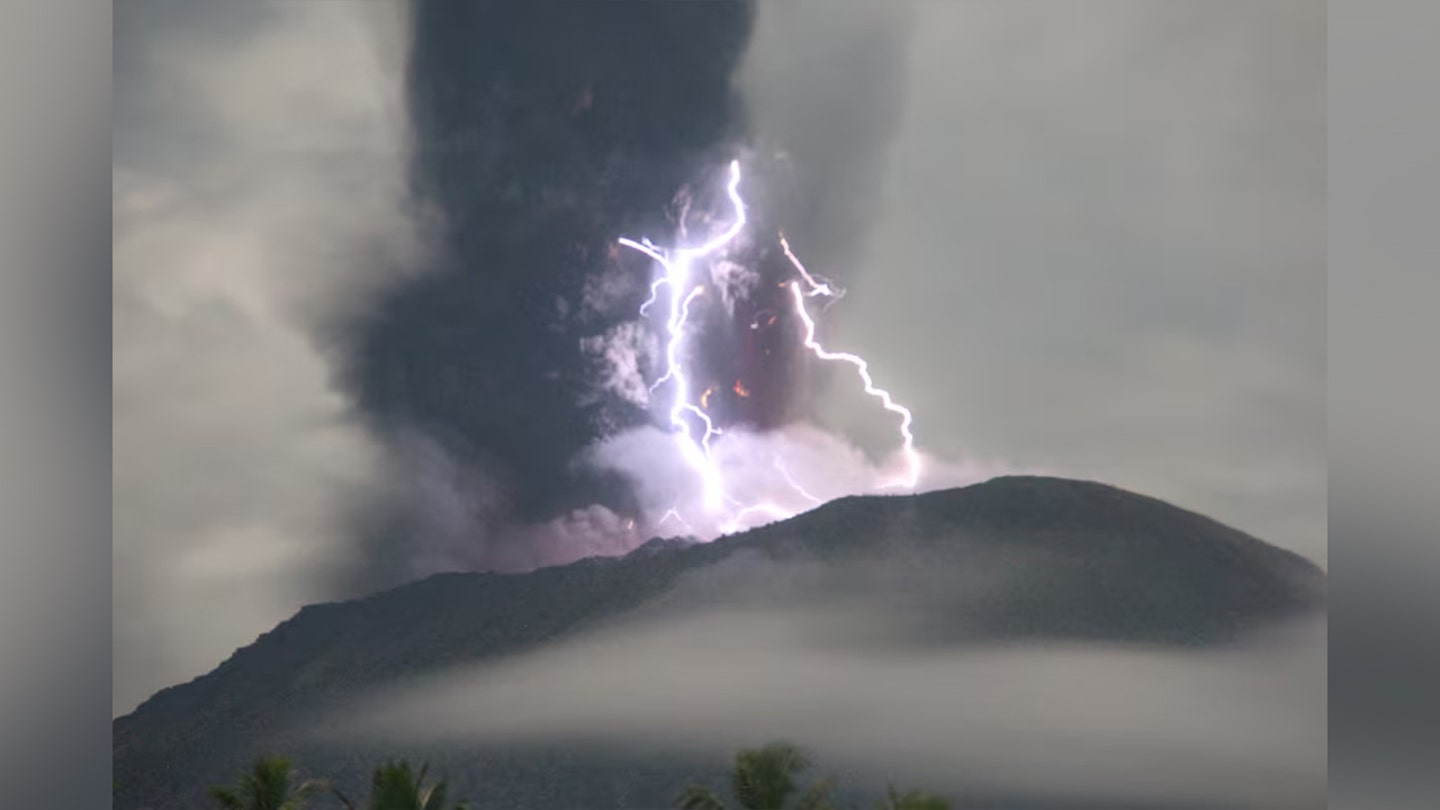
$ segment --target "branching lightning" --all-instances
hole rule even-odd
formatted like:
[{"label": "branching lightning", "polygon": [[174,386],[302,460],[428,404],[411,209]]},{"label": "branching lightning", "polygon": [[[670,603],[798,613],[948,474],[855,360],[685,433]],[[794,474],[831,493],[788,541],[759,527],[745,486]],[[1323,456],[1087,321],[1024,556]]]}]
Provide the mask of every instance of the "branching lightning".
[{"label": "branching lightning", "polygon": [[834,286],[826,279],[819,279],[810,273],[794,253],[785,237],[782,233],[779,237],[779,242],[786,256],[810,288],[808,296],[822,295],[828,298],[838,299],[844,295],[844,290]]},{"label": "branching lightning", "polygon": [[[725,230],[699,246],[666,251],[647,240],[620,239],[618,243],[648,256],[664,268],[664,274],[651,284],[650,294],[639,310],[642,317],[657,303],[662,286],[667,289],[669,312],[666,322],[665,372],[649,387],[652,393],[668,382],[673,392],[668,417],[679,453],[700,479],[705,510],[716,519],[719,530],[726,533],[744,528],[747,520],[757,515],[784,520],[797,512],[770,501],[744,503],[727,492],[721,471],[711,452],[711,438],[722,434],[707,411],[711,388],[701,393],[696,404],[682,357],[687,338],[691,304],[706,291],[703,283],[693,278],[695,262],[717,254],[733,243],[747,224],[746,206],[738,191],[741,175],[739,161],[730,162],[727,195],[733,207],[733,221]],[[829,352],[815,339],[816,325],[806,306],[806,298],[825,297],[831,305],[845,294],[843,289],[805,269],[782,234],[779,243],[802,280],[789,282],[797,314],[804,326],[804,347],[822,360],[848,363],[856,368],[866,393],[879,399],[885,409],[899,415],[905,471],[898,479],[881,484],[885,488],[914,488],[918,482],[921,462],[914,445],[911,411],[895,402],[890,393],[875,386],[865,360],[854,354]],[[805,490],[777,457],[776,466],[792,489],[807,501],[818,504],[820,500]],[[693,533],[694,529],[674,507],[667,511],[656,524],[674,519]],[[749,395],[737,379],[734,390],[741,396]],[[727,504],[734,508],[726,517],[720,514]],[[683,239],[685,228],[683,213],[679,229]]]},{"label": "branching lightning", "polygon": [[763,515],[776,520],[782,520],[792,517],[797,513],[793,510],[768,501],[747,505],[743,505],[736,501],[731,501],[740,509],[718,526],[722,532],[727,534],[739,531],[745,528],[747,519],[757,515]]},{"label": "branching lightning", "polygon": [[816,505],[820,505],[823,501],[806,490],[793,476],[780,458],[776,457],[774,462],[777,469],[786,480],[787,484],[794,490],[807,500]]},{"label": "branching lightning", "polygon": [[900,431],[903,438],[902,452],[904,456],[906,471],[900,478],[883,484],[882,488],[914,488],[918,482],[921,464],[919,455],[914,446],[914,437],[911,428],[913,417],[909,409],[895,402],[889,392],[875,386],[868,369],[868,362],[855,354],[829,352],[815,338],[815,323],[805,307],[805,296],[798,282],[791,282],[790,287],[793,294],[797,311],[805,326],[804,345],[820,358],[829,361],[845,362],[854,366],[864,386],[864,392],[881,400],[884,409],[901,416]]},{"label": "branching lightning", "polygon": [[[647,239],[637,242],[628,238],[622,237],[617,241],[622,245],[638,251],[654,259],[663,265],[667,262],[664,257],[654,245]],[[648,310],[657,300],[660,286],[670,283],[668,275],[657,279],[651,284],[649,297],[639,308],[640,316],[645,316]]]},{"label": "branching lightning", "polygon": [[[738,160],[731,162],[727,192],[734,209],[734,220],[725,231],[698,247],[678,249],[673,256],[667,256],[647,243],[621,238],[620,244],[639,251],[656,260],[665,270],[665,275],[652,285],[651,297],[642,308],[642,315],[654,301],[662,282],[669,287],[670,313],[667,323],[666,372],[651,388],[652,392],[663,383],[671,382],[675,391],[669,415],[681,454],[702,480],[706,509],[715,511],[721,508],[724,496],[721,476],[709,453],[709,441],[716,431],[710,416],[690,402],[690,386],[680,358],[691,302],[705,291],[703,285],[692,285],[692,268],[697,260],[719,251],[738,236],[746,224],[746,209],[738,190],[741,174]],[[684,416],[687,412],[698,416],[704,426],[704,432],[696,438]],[[681,290],[687,290],[682,300]]]},{"label": "branching lightning", "polygon": [[875,386],[868,370],[868,362],[854,354],[828,352],[815,338],[816,326],[806,307],[805,298],[819,295],[834,299],[844,296],[844,291],[811,274],[791,249],[786,239],[781,234],[780,243],[785,254],[810,288],[808,294],[801,291],[799,282],[790,282],[796,310],[805,327],[805,346],[821,359],[849,363],[855,367],[864,386],[864,392],[881,400],[883,407],[901,417],[900,430],[903,440],[902,450],[906,471],[899,479],[883,484],[881,488],[902,488],[913,489],[918,483],[921,461],[914,447],[914,437],[911,428],[913,416],[909,409],[895,402],[889,392]]},{"label": "branching lightning", "polygon": [[656,523],[657,527],[672,519],[681,525],[691,534],[695,534],[695,529],[686,521],[681,516],[677,508],[673,507],[665,512]]}]

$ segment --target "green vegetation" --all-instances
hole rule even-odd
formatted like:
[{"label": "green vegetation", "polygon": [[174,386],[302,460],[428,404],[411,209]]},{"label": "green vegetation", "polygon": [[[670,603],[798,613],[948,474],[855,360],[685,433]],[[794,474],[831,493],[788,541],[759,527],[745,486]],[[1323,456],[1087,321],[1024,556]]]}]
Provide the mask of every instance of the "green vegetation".
[{"label": "green vegetation", "polygon": [[[464,803],[447,807],[447,784],[443,781],[426,785],[425,780],[427,766],[422,766],[418,774],[413,772],[409,763],[403,760],[386,764],[375,770],[372,780],[370,799],[365,806],[365,810],[465,810]],[[332,788],[332,792],[350,810],[359,809],[336,789]]]},{"label": "green vegetation", "polygon": [[934,795],[912,790],[904,793],[898,793],[892,785],[888,790],[885,801],[880,805],[879,810],[949,810],[949,805],[944,799]]},{"label": "green vegetation", "polygon": [[[233,786],[216,786],[208,793],[221,810],[308,810],[311,798],[328,793],[349,810],[362,809],[326,780],[310,780],[298,783],[291,763],[284,757],[268,756],[259,758],[249,771],[241,773]],[[443,781],[426,784],[426,766],[416,774],[407,761],[385,763],[373,772],[370,797],[363,806],[363,810],[466,810],[465,804],[447,805],[447,784]]]},{"label": "green vegetation", "polygon": [[[311,798],[327,794],[349,810],[467,810],[464,803],[449,805],[446,781],[426,783],[427,766],[415,772],[406,760],[387,762],[373,772],[368,800],[359,806],[325,779],[300,780],[290,761],[283,757],[269,756],[258,759],[251,769],[240,774],[234,785],[213,787],[208,793],[222,810],[309,810]],[[786,742],[773,742],[759,748],[741,750],[735,755],[730,780],[735,810],[839,810],[832,797],[833,780],[824,777],[810,782],[802,791],[799,777],[810,768],[810,761],[802,750]],[[915,791],[900,793],[892,786],[877,810],[948,810],[948,803],[940,797]],[[731,810],[711,788],[694,784],[682,792],[675,802],[678,810]]]},{"label": "green vegetation", "polygon": [[216,786],[208,792],[218,806],[226,810],[303,810],[310,797],[324,790],[327,786],[324,782],[313,780],[298,783],[294,768],[288,759],[278,756],[259,757],[250,770],[240,774],[233,786]]},{"label": "green vegetation", "polygon": [[[833,780],[826,778],[813,781],[803,792],[799,792],[798,776],[810,767],[810,761],[799,748],[784,742],[774,742],[757,749],[743,749],[736,754],[731,775],[731,790],[738,810],[838,810],[831,796]],[[915,791],[898,793],[892,785],[878,810],[948,810],[948,804],[943,798]],[[676,806],[680,810],[728,810],[727,806],[714,791],[704,785],[691,785],[677,797]]]},{"label": "green vegetation", "polygon": [[[787,810],[790,806],[787,802],[798,789],[796,777],[809,767],[809,761],[801,750],[787,743],[776,742],[757,749],[745,749],[736,754],[731,776],[731,789],[738,807],[744,810]],[[685,790],[676,801],[679,810],[726,810],[726,804],[706,786],[694,785]],[[828,780],[820,780],[812,784],[799,798],[794,806],[795,810],[832,810]]]}]

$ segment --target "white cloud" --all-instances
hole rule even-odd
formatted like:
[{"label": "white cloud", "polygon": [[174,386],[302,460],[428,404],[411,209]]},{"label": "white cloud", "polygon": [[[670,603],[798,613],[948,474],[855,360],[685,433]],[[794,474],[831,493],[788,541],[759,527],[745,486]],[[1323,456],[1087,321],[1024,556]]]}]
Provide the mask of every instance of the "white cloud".
[{"label": "white cloud", "polygon": [[[813,221],[786,224],[802,254],[834,272],[851,294],[827,313],[827,345],[857,348],[915,413],[917,436],[936,453],[977,452],[1165,497],[1322,562],[1326,559],[1325,194],[1325,8],[1298,0],[1245,4],[1105,0],[1059,8],[1044,2],[934,2],[887,6],[798,1],[763,4],[744,83],[759,136],[793,150],[799,176],[814,175]],[[852,410],[850,399],[822,399],[827,421]],[[837,258],[822,254],[848,237],[855,247]],[[866,60],[830,54],[843,43]],[[909,38],[893,48],[896,28]]]}]

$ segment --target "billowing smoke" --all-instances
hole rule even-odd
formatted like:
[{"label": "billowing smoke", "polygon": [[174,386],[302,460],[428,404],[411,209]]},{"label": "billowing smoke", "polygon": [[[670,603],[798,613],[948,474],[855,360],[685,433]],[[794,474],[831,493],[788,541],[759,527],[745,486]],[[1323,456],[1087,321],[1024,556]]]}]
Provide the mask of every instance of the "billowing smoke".
[{"label": "billowing smoke", "polygon": [[[526,519],[515,507],[515,490],[484,480],[467,481],[461,466],[434,442],[422,436],[426,452],[409,456],[420,465],[405,478],[421,484],[406,506],[414,511],[410,531],[420,540],[419,561],[443,546],[456,566],[517,570],[598,554],[623,553],[651,534],[680,533],[705,539],[786,518],[840,495],[976,482],[975,469],[959,476],[955,467],[922,478],[924,464],[914,442],[912,413],[876,384],[863,356],[828,350],[818,341],[813,299],[834,304],[845,292],[828,279],[809,271],[782,235],[776,240],[790,278],[776,283],[744,262],[756,251],[753,214],[742,193],[740,160],[732,160],[724,190],[730,204],[728,223],[708,227],[688,243],[666,249],[647,239],[619,238],[617,244],[653,261],[658,269],[634,318],[579,341],[579,348],[596,361],[588,371],[592,386],[579,405],[611,398],[650,412],[662,429],[650,424],[607,432],[570,461],[570,477],[623,482],[625,503],[592,501],[544,523]],[[898,421],[893,457],[876,463],[838,438],[792,419],[773,426],[755,418],[742,404],[782,405],[806,384],[804,359],[853,371],[858,390],[876,401],[876,413]],[[793,369],[774,382],[753,371],[768,365]],[[682,239],[687,233],[688,204],[676,227]],[[780,436],[784,428],[795,428],[799,444]],[[660,322],[660,347],[646,319]],[[763,352],[737,351],[739,341],[747,347],[766,346]],[[562,315],[571,309],[559,298]]]},{"label": "billowing smoke", "polygon": [[[860,423],[881,438],[862,452],[813,417],[816,395],[834,375],[806,359],[783,283],[796,274],[777,241],[782,229],[816,268],[845,281],[844,255],[857,244],[860,203],[884,137],[856,121],[842,149],[778,151],[814,128],[789,129],[781,112],[825,83],[820,75],[789,85],[756,78],[752,32],[767,54],[820,46],[783,41],[827,13],[732,2],[679,3],[428,0],[408,6],[274,3],[199,7],[144,0],[118,14],[115,162],[116,708],[127,708],[158,687],[198,674],[307,602],[345,597],[443,570],[522,570],[597,554],[620,554],[657,535],[715,536],[866,487],[892,463],[894,421],[845,380]],[[731,214],[723,172],[737,156],[745,162],[751,222],[733,250],[705,268],[713,292],[696,312],[697,340],[687,349],[695,382],[727,432],[712,444],[735,499],[776,501],[777,510],[688,520],[694,501],[663,415],[661,322],[639,314],[657,270],[651,258],[617,244],[626,235],[678,247],[716,232]],[[887,97],[899,50],[864,47],[867,14],[848,11],[823,30],[871,55],[849,82],[861,107]],[[926,487],[981,476],[932,464]],[[879,40],[894,47],[903,25],[882,14]]]},{"label": "billowing smoke", "polygon": [[[426,452],[404,452],[393,474],[410,479],[406,490],[376,505],[365,516],[368,567],[355,587],[375,587],[414,575],[414,561],[429,557],[436,546],[470,545],[467,557],[475,566],[506,568],[514,535],[496,527],[537,526],[593,506],[632,520],[636,511],[628,481],[575,463],[575,457],[603,435],[647,423],[637,364],[643,336],[627,325],[646,294],[647,262],[618,249],[614,240],[623,233],[671,231],[683,195],[707,193],[708,168],[724,162],[741,141],[745,129],[731,78],[749,35],[754,10],[746,3],[479,2],[438,0],[414,5],[407,82],[408,114],[415,132],[410,181],[419,199],[440,213],[425,274],[388,292],[351,334],[347,379],[375,433],[383,437],[423,435]],[[451,496],[425,493],[426,481],[483,479],[490,494],[458,495],[475,521],[435,538],[428,504]],[[703,216],[702,198],[689,207]]]},{"label": "billowing smoke", "polygon": [[[1131,20],[1131,3],[1084,15],[1084,53],[1125,53],[1086,74],[1036,8],[861,2],[675,2],[428,0],[409,5],[312,3],[194,4],[139,0],[117,6],[115,145],[115,661],[117,707],[207,668],[306,602],[352,595],[440,570],[516,569],[623,551],[656,535],[722,533],[872,485],[895,471],[896,423],[846,370],[807,360],[783,285],[796,274],[778,242],[781,232],[810,267],[853,292],[816,305],[822,342],[863,354],[892,341],[876,382],[926,413],[947,413],[1008,455],[1144,486],[1177,470],[1166,442],[1235,424],[1248,452],[1203,465],[1181,500],[1223,490],[1300,515],[1276,491],[1269,436],[1316,424],[1286,380],[1321,380],[1280,355],[1232,341],[1232,314],[1199,280],[1228,262],[1227,289],[1260,265],[1309,272],[1314,218],[1289,194],[1220,193],[1233,176],[1261,176],[1275,191],[1308,174],[1315,138],[1292,150],[1288,119],[1266,113],[1228,139],[1201,135],[1218,109],[1288,110],[1289,71],[1312,64],[1315,26],[1269,9],[1262,27],[1240,14],[1175,51],[1164,80],[1125,85],[1163,37],[1208,5]],[[751,226],[707,271],[714,292],[697,308],[690,370],[725,432],[710,443],[736,500],[777,502],[743,519],[704,519],[664,416],[660,309],[641,316],[656,263],[616,241],[626,235],[671,247],[695,243],[727,222],[723,170],[737,156],[745,165]],[[1073,208],[1123,222],[1146,249],[1125,254],[1193,257],[1158,300],[1112,293],[1153,276],[1147,261],[1112,263],[1115,245],[1079,238],[1094,222],[1060,216]],[[1089,271],[1044,276],[1059,285],[1043,303],[1009,288],[1051,272],[1054,241],[996,226],[1039,203],[1084,252]],[[902,106],[930,149],[900,162],[917,207],[891,206],[879,182]],[[1219,314],[1220,347],[1149,327],[1175,314],[1170,298],[1199,300]],[[917,301],[904,267],[949,275],[957,241],[991,270]],[[1137,143],[1172,184],[1145,179],[1142,193],[1092,206],[1094,189],[1116,189]],[[1089,160],[1093,120],[1129,121],[1136,91],[1153,101],[1132,138],[1103,138],[1105,161]],[[926,457],[918,489],[959,484],[1005,470]],[[930,329],[958,311],[956,350],[933,375]],[[1172,227],[1171,199],[1217,215],[1213,230]],[[1268,36],[1296,30],[1302,62],[1234,56],[1277,53]],[[984,74],[997,64],[1024,74],[1018,106]],[[1200,95],[1171,92],[1194,61],[1217,79]],[[884,255],[865,255],[874,209],[890,211]],[[847,342],[825,330],[864,301],[863,329]],[[920,449],[964,446],[953,424],[946,440],[917,423]],[[1096,285],[1125,312],[1069,306]],[[1260,233],[1279,248],[1228,260]],[[973,174],[984,191],[951,199],[956,180]],[[1052,200],[1053,167],[1081,168]],[[961,87],[958,117],[932,107]],[[911,48],[911,12],[933,19]],[[1146,328],[1105,332],[1097,324],[1128,319]],[[997,409],[1026,411],[1004,434]],[[1083,405],[1062,412],[1048,405],[1061,392]],[[1006,352],[967,350],[1001,335]],[[990,301],[1026,301],[1023,319]],[[952,162],[957,120],[971,128]],[[1146,458],[1123,477],[1109,463]],[[1172,122],[1188,147],[1169,149]],[[1000,260],[1022,246],[1020,270]],[[1298,466],[1308,482],[1324,464]],[[1079,93],[1103,106],[1071,105]]]},{"label": "billowing smoke", "polygon": [[[856,380],[809,357],[790,284],[798,272],[779,235],[786,227],[834,273],[835,246],[856,247],[863,205],[834,196],[865,197],[885,128],[860,127],[847,145],[812,155],[769,148],[791,136],[783,109],[820,80],[761,90],[745,59],[758,9],[748,2],[684,3],[536,2],[436,2],[415,6],[408,78],[408,111],[417,135],[410,176],[421,200],[440,213],[426,272],[388,292],[354,334],[348,378],[373,429],[395,449],[393,473],[403,484],[364,513],[368,566],[358,587],[373,587],[441,569],[522,569],[602,553],[621,553],[656,535],[714,536],[790,515],[836,495],[870,491],[895,468],[895,416],[866,401],[854,409],[882,439],[863,452],[813,424],[815,394]],[[867,100],[892,92],[905,28],[903,13],[827,15],[816,9],[758,12],[771,54],[813,17],[828,17],[830,39],[875,47],[853,83]],[[685,413],[676,415],[669,348],[672,291],[654,285],[663,275],[653,256],[702,243],[733,224],[737,213],[726,190],[725,169],[736,158],[746,165],[745,228],[694,272],[705,293],[685,306]],[[716,429],[705,442],[725,480],[724,513],[703,509],[707,486],[667,432],[702,432],[697,419]],[[981,472],[939,469],[920,484],[969,483]],[[753,112],[773,131],[760,137],[747,119]]]}]

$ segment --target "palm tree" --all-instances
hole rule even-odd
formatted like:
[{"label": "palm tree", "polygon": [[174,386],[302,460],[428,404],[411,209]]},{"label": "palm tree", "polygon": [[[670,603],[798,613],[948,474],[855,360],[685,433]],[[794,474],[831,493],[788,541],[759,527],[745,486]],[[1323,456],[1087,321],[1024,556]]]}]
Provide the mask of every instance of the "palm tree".
[{"label": "palm tree", "polygon": [[[464,803],[449,808],[446,804],[448,788],[444,780],[426,786],[425,782],[428,766],[422,766],[417,776],[406,760],[384,764],[375,770],[372,778],[371,793],[365,810],[466,810]],[[331,788],[334,794],[349,810],[356,810],[356,806],[337,789]]]},{"label": "palm tree", "polygon": [[210,789],[209,795],[223,810],[303,810],[309,798],[327,786],[322,780],[311,780],[296,784],[295,771],[289,760],[281,756],[263,756],[258,758],[249,771],[240,774],[233,786],[218,786]]},{"label": "palm tree", "polygon": [[887,796],[885,800],[880,806],[879,810],[949,810],[949,805],[947,801],[940,797],[913,790],[900,794],[892,785],[887,790]]},{"label": "palm tree", "polygon": [[[742,810],[786,810],[788,800],[797,792],[796,776],[810,766],[808,759],[800,749],[787,743],[774,742],[757,749],[745,749],[736,754],[731,776],[732,790],[736,801]],[[679,810],[725,810],[725,805],[715,793],[705,786],[695,785],[686,789],[676,800]],[[794,806],[795,810],[833,810],[830,794],[831,784],[829,780],[817,780],[801,793]]]}]

